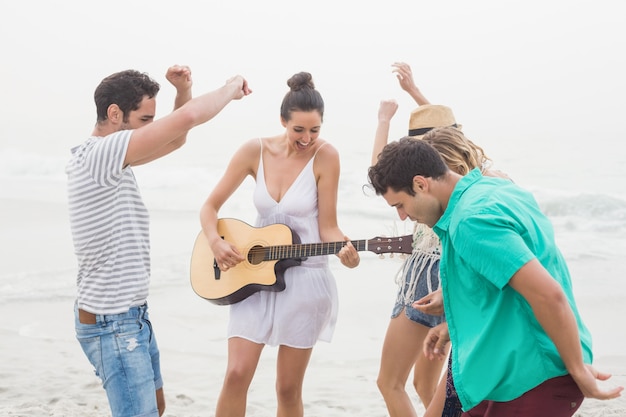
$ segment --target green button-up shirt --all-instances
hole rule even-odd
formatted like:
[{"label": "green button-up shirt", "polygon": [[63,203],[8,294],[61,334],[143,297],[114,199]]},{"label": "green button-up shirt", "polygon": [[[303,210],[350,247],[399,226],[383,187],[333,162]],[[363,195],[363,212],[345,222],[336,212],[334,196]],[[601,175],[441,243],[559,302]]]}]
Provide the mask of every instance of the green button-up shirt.
[{"label": "green button-up shirt", "polygon": [[507,180],[482,176],[477,168],[457,182],[446,210],[434,228],[442,243],[440,275],[444,299],[444,306],[452,344],[452,372],[456,389],[464,410],[469,410],[484,400],[503,401],[513,400],[548,379],[568,373],[553,343],[538,322],[526,300],[507,284],[513,275],[529,261],[536,258],[562,287],[576,316],[585,363],[592,362],[591,335],[581,320],[574,300],[570,276],[565,260],[556,245],[552,225],[541,211],[532,194]]}]

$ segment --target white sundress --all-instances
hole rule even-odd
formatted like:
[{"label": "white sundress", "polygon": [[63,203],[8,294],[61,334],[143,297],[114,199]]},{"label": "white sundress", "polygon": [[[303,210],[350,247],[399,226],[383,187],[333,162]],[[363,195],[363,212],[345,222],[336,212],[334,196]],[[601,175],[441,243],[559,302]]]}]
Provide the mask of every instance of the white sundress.
[{"label": "white sundress", "polygon": [[[237,303],[230,306],[230,317],[228,329],[228,337],[241,337],[254,342],[272,346],[285,345],[297,348],[312,348],[318,340],[331,342],[337,318],[338,306],[338,295],[335,279],[328,265],[328,255],[310,257],[299,266],[289,267],[284,274],[286,289],[280,292],[260,291]],[[261,153],[253,198],[258,213],[256,226],[260,227],[278,223],[286,224],[299,236],[302,243],[317,243],[321,241],[318,225],[317,185],[313,170],[314,155],[284,195],[280,202],[276,202],[269,194],[266,187],[263,160],[263,143],[261,139]]]}]

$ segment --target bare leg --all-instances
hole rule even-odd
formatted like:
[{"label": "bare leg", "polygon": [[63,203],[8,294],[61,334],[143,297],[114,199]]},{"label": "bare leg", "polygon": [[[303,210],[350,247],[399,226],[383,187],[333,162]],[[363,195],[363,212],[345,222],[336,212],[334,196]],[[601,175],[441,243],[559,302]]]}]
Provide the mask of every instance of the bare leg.
[{"label": "bare leg", "polygon": [[[445,360],[430,360],[424,356],[422,348],[424,338],[422,338],[420,344],[420,349],[419,354],[414,366],[413,385],[425,408],[428,408],[432,400],[440,380],[443,379],[444,383],[444,399],[445,397],[445,377],[441,379],[443,366],[446,362]],[[449,344],[447,348],[449,350]]]},{"label": "bare leg", "polygon": [[255,372],[264,345],[255,343],[245,339],[234,337],[228,339],[228,360],[226,373],[224,379],[222,390],[218,399],[215,416],[218,417],[244,417],[245,415],[247,400],[247,392]]},{"label": "bare leg", "polygon": [[443,412],[444,407],[446,398],[446,385],[447,381],[446,379],[447,371],[446,371],[438,384],[434,395],[430,403],[426,408],[426,411],[423,417],[441,417]]},{"label": "bare leg", "polygon": [[279,349],[277,361],[277,376],[276,387],[278,408],[277,411],[277,417],[302,417],[304,413],[303,406],[302,393],[304,376],[312,353],[312,349],[299,349],[281,345]]},{"label": "bare leg", "polygon": [[[377,381],[378,387],[385,401],[390,417],[413,417],[417,415],[405,388],[408,377],[422,350],[422,345],[429,328],[411,321],[403,312],[390,321],[384,341],[381,360],[381,364]],[[439,374],[437,374],[432,387],[437,384]],[[431,371],[426,369],[427,375],[431,375]],[[442,364],[437,364],[440,372]],[[426,399],[430,402],[432,395]]]}]

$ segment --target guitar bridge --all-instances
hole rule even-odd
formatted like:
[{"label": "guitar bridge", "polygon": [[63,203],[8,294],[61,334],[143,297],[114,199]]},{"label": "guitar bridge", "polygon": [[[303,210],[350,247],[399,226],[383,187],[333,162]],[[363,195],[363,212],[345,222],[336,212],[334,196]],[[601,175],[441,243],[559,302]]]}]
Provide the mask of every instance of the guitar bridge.
[{"label": "guitar bridge", "polygon": [[221,271],[217,264],[217,262],[215,258],[214,261],[213,265],[214,271],[214,276],[216,280],[219,280],[220,278]]}]

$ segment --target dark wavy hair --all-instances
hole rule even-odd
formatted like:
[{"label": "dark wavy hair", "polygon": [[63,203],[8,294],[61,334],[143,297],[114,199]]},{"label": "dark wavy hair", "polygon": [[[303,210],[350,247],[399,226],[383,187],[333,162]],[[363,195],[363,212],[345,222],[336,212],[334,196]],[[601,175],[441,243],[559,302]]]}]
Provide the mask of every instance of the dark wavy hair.
[{"label": "dark wavy hair", "polygon": [[97,117],[97,122],[101,122],[107,120],[107,110],[111,104],[116,104],[124,114],[124,122],[128,122],[128,117],[130,112],[138,109],[144,97],[152,98],[156,96],[160,89],[160,85],[146,74],[133,70],[127,70],[115,73],[103,79],[94,92],[94,100],[96,105]]},{"label": "dark wavy hair", "polygon": [[384,194],[390,189],[396,192],[403,191],[412,196],[416,194],[413,189],[413,177],[417,175],[438,179],[445,175],[449,169],[439,153],[434,147],[425,141],[419,140],[406,136],[385,146],[379,156],[377,163],[369,168],[368,173],[369,181],[378,195]]}]

